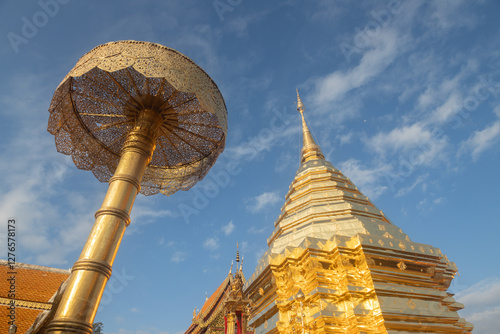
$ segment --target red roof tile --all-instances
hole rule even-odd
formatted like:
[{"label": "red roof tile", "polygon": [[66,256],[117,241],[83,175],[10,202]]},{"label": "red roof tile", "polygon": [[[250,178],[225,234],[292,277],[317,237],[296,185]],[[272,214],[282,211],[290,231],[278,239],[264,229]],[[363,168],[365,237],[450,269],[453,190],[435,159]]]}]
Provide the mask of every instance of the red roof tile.
[{"label": "red roof tile", "polygon": [[61,269],[16,263],[15,269],[11,270],[8,265],[7,261],[0,260],[0,297],[2,301],[0,304],[0,333],[8,333],[9,324],[6,319],[9,311],[7,306],[9,297],[10,282],[7,279],[12,276],[11,271],[15,271],[15,298],[17,301],[30,302],[25,306],[16,306],[16,325],[18,326],[17,333],[24,333],[31,325],[37,316],[43,310],[38,306],[32,303],[43,303],[46,309],[51,305],[47,305],[49,300],[57,291],[60,286],[70,275],[70,271]]}]

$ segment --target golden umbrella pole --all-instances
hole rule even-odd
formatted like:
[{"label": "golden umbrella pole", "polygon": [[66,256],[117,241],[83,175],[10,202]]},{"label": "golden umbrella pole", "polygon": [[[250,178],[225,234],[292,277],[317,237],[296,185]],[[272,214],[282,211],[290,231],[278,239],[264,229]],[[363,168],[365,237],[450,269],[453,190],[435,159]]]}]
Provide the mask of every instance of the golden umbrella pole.
[{"label": "golden umbrella pole", "polygon": [[169,196],[180,189],[187,190],[204,177],[224,148],[227,125],[227,114],[222,96],[215,84],[206,73],[189,59],[176,51],[157,44],[131,41],[122,41],[105,44],[94,49],[82,57],[56,90],[50,107],[49,132],[55,135],[58,152],[72,155],[76,167],[92,171],[99,180],[109,182],[109,187],[101,207],[95,214],[95,223],[81,254],[72,269],[72,275],[52,320],[47,328],[47,333],[92,333],[92,326],[105,286],[111,275],[113,263],[126,228],[130,223],[130,214],[137,192],[148,195],[160,192]]},{"label": "golden umbrella pole", "polygon": [[53,319],[48,328],[49,333],[64,333],[68,332],[81,333],[92,333],[92,324],[106,284],[111,275],[112,266],[126,228],[130,223],[130,213],[136,196],[140,189],[140,183],[144,174],[146,167],[150,162],[155,148],[156,132],[162,120],[161,116],[156,112],[151,110],[144,110],[139,116],[135,127],[128,135],[122,150],[122,156],[115,173],[109,182],[108,190],[101,207],[95,214],[95,223],[78,261],[73,265],[71,278]]}]

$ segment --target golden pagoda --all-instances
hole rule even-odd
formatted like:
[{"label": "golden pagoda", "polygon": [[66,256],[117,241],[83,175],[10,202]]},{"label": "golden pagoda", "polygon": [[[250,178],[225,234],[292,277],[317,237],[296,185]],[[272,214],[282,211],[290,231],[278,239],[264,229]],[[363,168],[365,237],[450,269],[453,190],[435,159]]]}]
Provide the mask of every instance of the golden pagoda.
[{"label": "golden pagoda", "polygon": [[463,308],[463,304],[457,303],[447,290],[457,271],[455,264],[447,259],[438,248],[412,241],[400,228],[395,225],[345,176],[329,162],[325,160],[323,153],[312,137],[304,117],[304,106],[297,91],[297,108],[302,117],[303,145],[301,152],[301,164],[290,187],[280,214],[274,224],[275,229],[267,241],[269,248],[259,261],[256,270],[245,285],[245,293],[251,301],[252,309],[249,325],[255,329],[255,334],[274,333],[401,333],[471,333],[473,326],[458,316],[457,311]]}]

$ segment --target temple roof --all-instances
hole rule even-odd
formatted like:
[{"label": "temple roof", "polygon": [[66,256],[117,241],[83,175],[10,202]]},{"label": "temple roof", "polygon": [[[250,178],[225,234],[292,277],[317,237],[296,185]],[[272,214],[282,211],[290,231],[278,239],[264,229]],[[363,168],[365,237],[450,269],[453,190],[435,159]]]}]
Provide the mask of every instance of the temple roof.
[{"label": "temple roof", "polygon": [[210,324],[212,323],[222,310],[226,294],[230,291],[231,287],[232,276],[230,273],[223,281],[215,291],[206,300],[204,304],[200,310],[196,315],[194,312],[192,323],[185,333],[188,334],[198,334],[205,333],[208,329]]},{"label": "temple roof", "polygon": [[212,326],[212,330],[224,330],[223,324],[219,323],[221,319],[225,304],[233,289],[233,285],[239,281],[243,284],[247,281],[246,280],[242,270],[242,260],[240,264],[239,250],[237,252],[236,259],[237,265],[235,273],[233,275],[232,270],[233,264],[231,264],[231,268],[228,274],[219,286],[206,300],[199,312],[194,311],[192,323],[185,333],[186,334],[202,334],[208,331]]},{"label": "temple roof", "polygon": [[[7,319],[9,299],[8,292],[9,294],[10,282],[6,279],[13,275],[15,276],[16,323],[18,333],[24,333],[32,325],[39,314],[52,308],[52,304],[51,299],[58,290],[61,285],[70,275],[70,271],[66,270],[28,264],[16,263],[14,270],[10,269],[7,261],[0,260],[0,292],[0,319]],[[0,333],[8,333],[8,326],[7,321],[2,321],[0,325]],[[10,274],[13,270],[16,274]]]}]

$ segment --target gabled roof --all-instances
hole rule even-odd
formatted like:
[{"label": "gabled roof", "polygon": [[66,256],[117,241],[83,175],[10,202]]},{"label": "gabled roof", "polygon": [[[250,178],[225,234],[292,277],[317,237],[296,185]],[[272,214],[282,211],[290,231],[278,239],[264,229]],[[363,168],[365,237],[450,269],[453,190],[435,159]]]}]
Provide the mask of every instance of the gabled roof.
[{"label": "gabled roof", "polygon": [[27,329],[31,326],[39,314],[52,308],[52,303],[49,301],[59,288],[62,283],[70,276],[70,270],[66,270],[28,264],[16,263],[13,270],[10,269],[8,262],[0,259],[0,317],[3,321],[0,322],[0,333],[7,333],[9,326],[7,322],[9,309],[8,308],[10,301],[9,295],[10,283],[7,279],[11,276],[15,276],[15,296],[17,333],[25,333]]},{"label": "gabled roof", "polygon": [[191,325],[185,333],[186,334],[200,334],[205,333],[208,329],[209,325],[213,322],[222,310],[224,305],[225,297],[231,288],[232,279],[232,275],[229,274],[211,296],[207,299],[199,312],[194,316],[193,321]]}]

